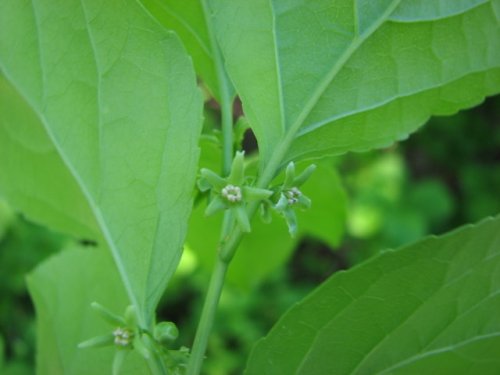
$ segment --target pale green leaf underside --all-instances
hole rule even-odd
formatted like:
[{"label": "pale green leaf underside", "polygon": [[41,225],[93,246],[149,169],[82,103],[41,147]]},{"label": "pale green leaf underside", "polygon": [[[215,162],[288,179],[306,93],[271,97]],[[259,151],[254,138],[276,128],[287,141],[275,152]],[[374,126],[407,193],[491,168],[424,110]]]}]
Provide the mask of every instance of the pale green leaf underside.
[{"label": "pale green leaf underside", "polygon": [[0,194],[8,199],[10,204],[28,215],[32,220],[43,223],[54,229],[83,238],[94,238],[99,232],[98,226],[87,202],[82,197],[81,190],[42,127],[35,112],[11,84],[0,74]]},{"label": "pale green leaf underside", "polygon": [[[110,333],[115,328],[106,323],[89,305],[96,301],[117,314],[122,314],[128,304],[128,299],[110,255],[102,249],[88,249],[75,247],[66,250],[37,267],[28,277],[28,287],[35,305],[37,317],[37,375],[65,375],[110,374],[115,349],[111,347],[95,349],[78,349],[76,345],[90,338]],[[129,357],[125,364],[124,374],[148,374],[146,363],[135,354]]]},{"label": "pale green leaf underside", "polygon": [[[8,134],[1,142],[10,145],[8,159],[19,160],[17,174],[28,174],[32,179],[32,187],[24,189],[22,179],[2,175],[2,192],[23,191],[27,196],[15,202],[17,206],[48,224],[54,224],[54,211],[69,212],[73,221],[97,228],[111,250],[131,299],[138,307],[145,325],[177,264],[180,256],[190,209],[198,155],[197,140],[201,125],[201,101],[190,60],[176,36],[166,32],[151,20],[138,3],[127,1],[67,1],[56,3],[45,1],[6,1],[1,2],[0,17],[0,65],[4,82],[1,87],[14,92],[6,95],[6,104],[9,114],[2,117],[2,134]],[[59,207],[58,199],[65,185],[50,189],[57,181],[36,178],[38,174],[62,176],[61,184],[69,182],[69,191]],[[54,205],[44,219],[41,207],[34,205],[41,201]],[[32,141],[15,126],[37,135]],[[75,199],[72,211],[67,195]],[[31,170],[30,157],[39,170]]]},{"label": "pale green leaf underside", "polygon": [[244,109],[257,136],[264,166],[272,157],[281,162],[381,147],[408,136],[433,115],[445,115],[478,103],[486,96],[500,91],[500,34],[498,7],[498,0],[482,1],[440,1],[433,5],[423,0],[320,0],[316,1],[296,0],[237,0],[231,1],[213,0],[218,36],[230,76],[244,104]]},{"label": "pale green leaf underside", "polygon": [[500,218],[486,220],[478,225],[466,227],[441,237],[427,239],[395,251],[388,251],[349,271],[337,273],[305,299],[286,313],[267,336],[256,345],[248,363],[247,374],[433,374],[497,374],[500,367],[500,314]]}]

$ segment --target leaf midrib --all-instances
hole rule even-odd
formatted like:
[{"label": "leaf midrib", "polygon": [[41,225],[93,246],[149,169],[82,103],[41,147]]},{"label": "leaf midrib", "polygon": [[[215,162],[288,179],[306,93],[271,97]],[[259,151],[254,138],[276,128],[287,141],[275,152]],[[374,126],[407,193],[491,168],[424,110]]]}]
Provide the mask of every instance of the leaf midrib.
[{"label": "leaf midrib", "polygon": [[391,4],[381,16],[361,35],[356,35],[351,43],[316,87],[297,118],[294,123],[290,126],[288,131],[286,131],[284,136],[277,146],[265,168],[262,177],[258,186],[266,188],[271,181],[282,162],[292,143],[296,139],[296,134],[332,81],[358,48],[377,30],[382,23],[386,21],[402,0],[393,0]]},{"label": "leaf midrib", "polygon": [[[103,215],[100,209],[87,188],[80,175],[64,151],[51,130],[42,108],[38,110],[37,107],[25,92],[17,85],[15,80],[9,75],[7,70],[0,61],[1,67],[5,77],[37,115],[47,135],[64,164],[75,180],[82,194],[85,198],[92,212],[101,232],[111,251],[125,288],[130,299],[133,305],[140,307],[132,287],[117,247],[113,240]],[[46,82],[42,51],[40,39],[40,28],[38,22],[36,7],[33,0],[31,4],[34,16],[36,32],[37,32],[36,38],[39,57],[39,64],[42,83],[42,107],[45,105],[45,92]],[[140,321],[140,325],[144,325],[146,321],[139,308],[138,315]]]},{"label": "leaf midrib", "polygon": [[278,88],[278,97],[279,105],[280,133],[286,132],[286,122],[285,109],[282,80],[280,59],[278,43],[277,30],[277,22],[275,9],[271,0],[269,0],[268,3],[271,12],[272,22],[273,51],[274,53],[274,63],[276,71]]},{"label": "leaf midrib", "polygon": [[296,121],[292,124],[290,132],[295,134],[302,125],[326,90],[330,84],[358,48],[379,28],[381,24],[385,22],[396,8],[400,4],[401,0],[393,0],[390,6],[388,6],[386,10],[363,34],[357,35],[354,37],[353,41],[333,66],[326,76],[322,79],[310,98],[306,103],[303,110],[299,115]]}]

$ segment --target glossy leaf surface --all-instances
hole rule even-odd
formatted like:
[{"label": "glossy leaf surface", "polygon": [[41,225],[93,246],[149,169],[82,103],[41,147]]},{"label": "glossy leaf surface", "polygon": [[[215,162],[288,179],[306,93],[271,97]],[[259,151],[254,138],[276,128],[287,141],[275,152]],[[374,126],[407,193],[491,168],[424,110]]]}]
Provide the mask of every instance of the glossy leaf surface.
[{"label": "glossy leaf surface", "polygon": [[427,373],[458,374],[497,374],[500,367],[500,316],[498,312],[500,308],[500,218],[494,218],[473,226],[468,226],[441,237],[432,237],[395,251],[386,251],[349,271],[337,273],[284,315],[268,335],[255,346],[248,364],[247,374],[423,374]]},{"label": "glossy leaf surface", "polygon": [[[109,2],[86,1],[2,1],[0,11],[0,60],[2,76],[2,106],[8,110],[2,114],[2,150],[8,149],[8,153],[1,153],[10,169],[2,172],[2,191],[21,209],[46,224],[74,233],[83,228],[82,236],[96,230],[99,242],[110,248],[131,300],[137,306],[143,324],[149,325],[153,310],[179,260],[190,210],[198,155],[197,141],[201,126],[201,99],[190,60],[177,37],[153,22],[138,3],[118,0]],[[66,215],[70,220],[69,225],[63,221]]]},{"label": "glossy leaf surface", "polygon": [[447,115],[478,103],[486,96],[500,91],[500,16],[498,0],[429,2],[424,0],[335,0],[277,0],[235,1],[212,0],[219,39],[229,73],[244,105],[244,110],[257,137],[262,157],[262,169],[271,159],[274,165],[285,165],[288,161],[383,147],[406,137],[420,126],[432,115]]}]

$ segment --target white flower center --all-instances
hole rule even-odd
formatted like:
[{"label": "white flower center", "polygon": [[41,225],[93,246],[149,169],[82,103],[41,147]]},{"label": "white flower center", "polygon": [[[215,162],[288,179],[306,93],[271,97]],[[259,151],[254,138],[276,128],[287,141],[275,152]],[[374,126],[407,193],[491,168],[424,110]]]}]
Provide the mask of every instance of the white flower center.
[{"label": "white flower center", "polygon": [[298,198],[302,195],[302,192],[296,187],[292,187],[292,188],[288,190],[284,193],[288,201],[288,205],[292,205],[298,202]]},{"label": "white flower center", "polygon": [[127,328],[123,328],[119,327],[118,328],[114,330],[113,334],[115,337],[114,341],[115,345],[124,347],[128,346],[132,343],[133,335]]},{"label": "white flower center", "polygon": [[242,195],[240,187],[229,184],[229,185],[225,186],[221,191],[221,195],[225,198],[231,203],[238,202],[242,200]]}]

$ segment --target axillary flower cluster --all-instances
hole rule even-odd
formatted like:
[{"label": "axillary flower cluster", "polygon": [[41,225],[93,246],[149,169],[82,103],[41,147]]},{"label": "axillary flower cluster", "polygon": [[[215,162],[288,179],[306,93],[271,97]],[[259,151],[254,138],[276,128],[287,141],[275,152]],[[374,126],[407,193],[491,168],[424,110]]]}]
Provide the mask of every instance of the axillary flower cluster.
[{"label": "axillary flower cluster", "polygon": [[311,165],[296,177],[296,170],[294,162],[290,162],[287,167],[285,173],[285,179],[282,185],[278,189],[278,200],[274,207],[275,210],[283,216],[288,226],[289,231],[291,235],[295,235],[297,231],[297,221],[295,209],[308,209],[311,205],[311,200],[303,194],[299,187],[303,185],[315,170],[317,166]]},{"label": "axillary flower cluster", "polygon": [[208,216],[223,210],[229,210],[235,219],[242,231],[247,232],[251,230],[249,217],[246,208],[246,203],[254,201],[260,201],[268,198],[273,194],[272,190],[257,188],[249,185],[246,180],[244,168],[244,152],[237,152],[232,164],[230,174],[226,177],[222,177],[210,170],[205,168],[200,170],[201,176],[199,183],[199,187],[201,191],[206,191],[210,190],[212,194],[211,200],[204,213]]},{"label": "axillary flower cluster", "polygon": [[152,331],[142,328],[137,323],[136,318],[135,307],[128,306],[123,316],[117,315],[95,302],[90,305],[98,314],[101,318],[114,327],[112,331],[100,336],[97,336],[79,344],[78,348],[92,348],[110,346],[114,346],[116,350],[113,362],[113,374],[118,374],[126,357],[132,350],[136,350],[145,358],[150,358],[153,351],[160,354],[170,373],[177,373],[186,367],[189,357],[189,349],[182,347],[177,350],[173,350],[169,347],[177,338],[179,334],[178,330],[175,324],[171,322],[163,322],[157,323]]},{"label": "axillary flower cluster", "polygon": [[246,233],[250,231],[250,222],[246,208],[246,203],[254,201],[262,201],[263,212],[270,207],[284,217],[292,236],[297,233],[296,208],[305,209],[310,208],[311,200],[303,194],[299,188],[310,176],[315,169],[315,165],[311,165],[296,177],[295,163],[290,162],[286,168],[285,179],[282,185],[269,189],[263,189],[250,186],[246,180],[244,171],[244,152],[237,152],[233,161],[230,174],[226,177],[222,177],[210,170],[205,168],[200,171],[201,177],[198,183],[201,192],[211,191],[211,199],[205,211],[207,216],[223,210],[229,210],[242,230]]}]

